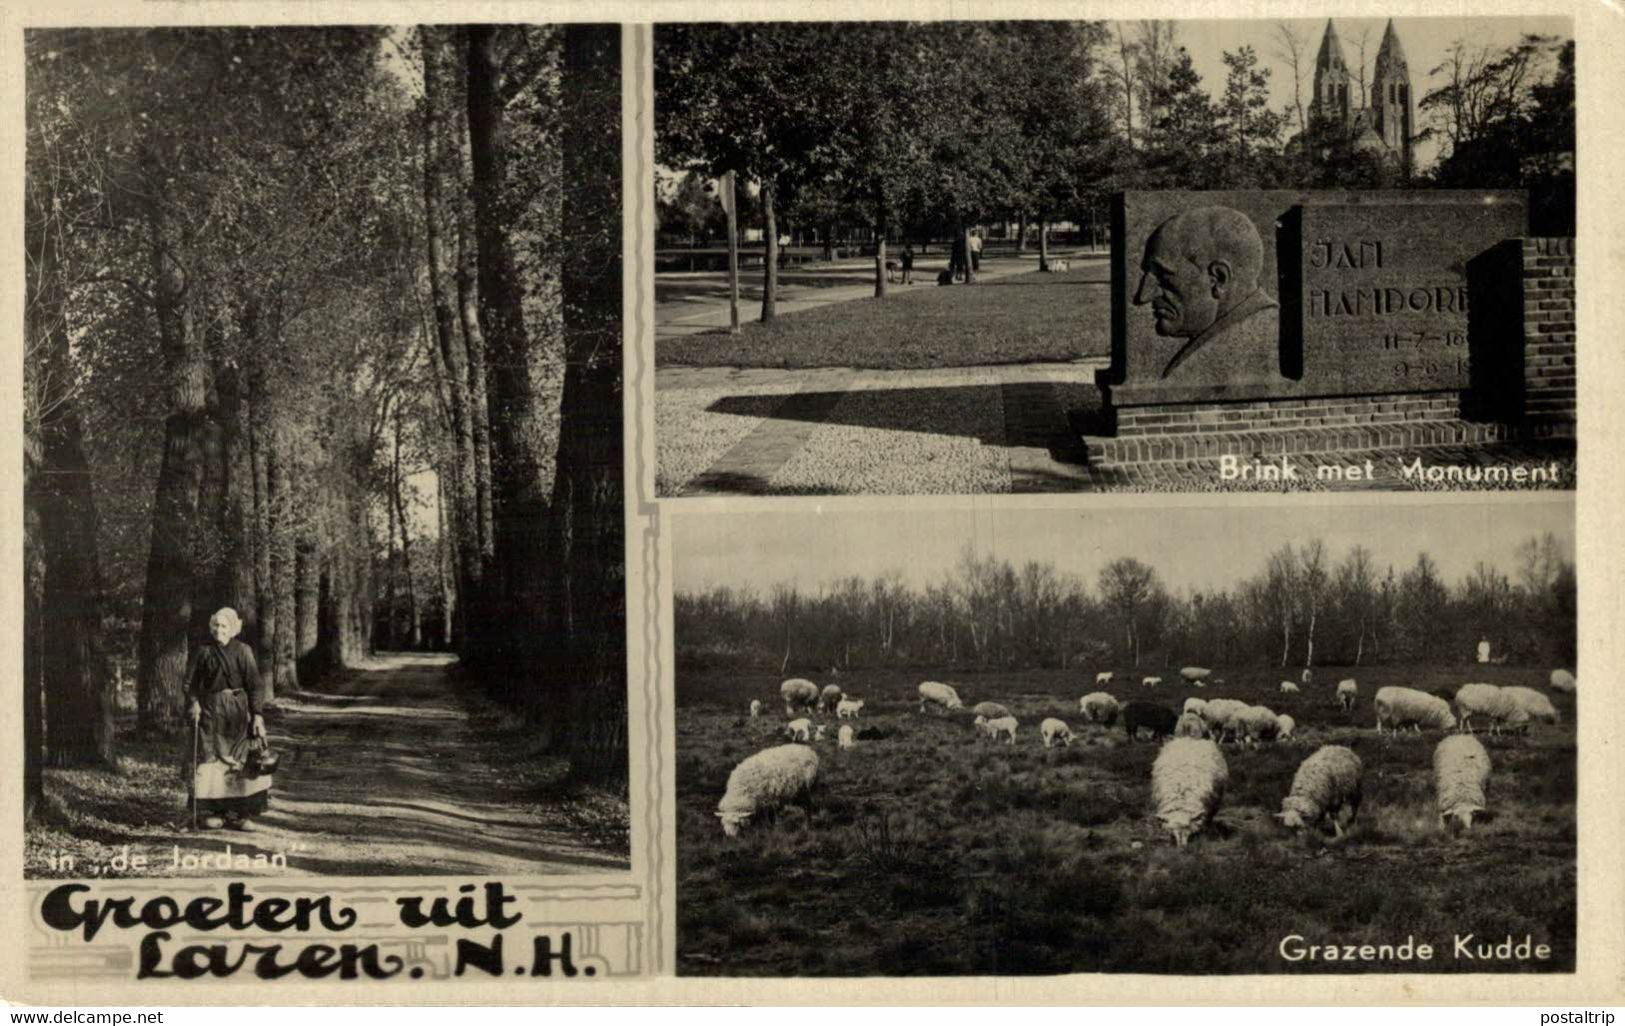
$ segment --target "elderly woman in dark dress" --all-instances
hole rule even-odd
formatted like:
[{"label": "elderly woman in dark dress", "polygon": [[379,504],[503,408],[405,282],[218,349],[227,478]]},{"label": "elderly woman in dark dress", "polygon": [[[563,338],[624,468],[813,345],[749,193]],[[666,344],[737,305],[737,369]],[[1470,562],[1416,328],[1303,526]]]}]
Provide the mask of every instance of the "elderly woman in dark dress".
[{"label": "elderly woman in dark dress", "polygon": [[190,783],[204,827],[214,829],[227,825],[240,830],[253,830],[252,818],[267,809],[271,776],[248,776],[242,773],[253,739],[266,735],[257,697],[259,674],[251,648],[235,638],[242,628],[235,610],[223,607],[210,618],[209,628],[213,643],[202,646],[193,656],[186,681],[190,715],[196,727],[196,769]]}]

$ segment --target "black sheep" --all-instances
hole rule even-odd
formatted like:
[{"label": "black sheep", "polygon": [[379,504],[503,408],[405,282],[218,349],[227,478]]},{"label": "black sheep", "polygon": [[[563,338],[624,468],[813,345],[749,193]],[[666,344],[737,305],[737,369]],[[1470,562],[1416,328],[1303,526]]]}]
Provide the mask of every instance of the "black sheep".
[{"label": "black sheep", "polygon": [[1179,715],[1173,710],[1147,702],[1130,702],[1122,707],[1121,714],[1127,736],[1131,740],[1136,740],[1141,729],[1151,730],[1153,740],[1164,737],[1172,736]]}]

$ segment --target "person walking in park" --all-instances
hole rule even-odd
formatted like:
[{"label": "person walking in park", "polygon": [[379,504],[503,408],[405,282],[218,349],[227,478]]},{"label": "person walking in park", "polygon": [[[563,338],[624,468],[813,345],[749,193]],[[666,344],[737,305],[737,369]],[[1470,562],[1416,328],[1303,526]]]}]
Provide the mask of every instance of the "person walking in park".
[{"label": "person walking in park", "polygon": [[900,256],[902,279],[903,284],[911,284],[911,275],[914,257],[914,252],[910,243],[905,242]]},{"label": "person walking in park", "polygon": [[983,244],[983,240],[978,231],[974,230],[970,233],[968,244],[969,248],[970,266],[973,273],[980,271],[980,260]]},{"label": "person walking in park", "polygon": [[212,640],[194,652],[186,679],[190,718],[193,722],[190,791],[203,828],[215,830],[228,825],[237,830],[253,830],[252,818],[267,809],[272,776],[247,774],[250,748],[266,734],[258,699],[259,673],[251,648],[236,638],[243,627],[236,611],[228,607],[216,611],[208,622]]}]

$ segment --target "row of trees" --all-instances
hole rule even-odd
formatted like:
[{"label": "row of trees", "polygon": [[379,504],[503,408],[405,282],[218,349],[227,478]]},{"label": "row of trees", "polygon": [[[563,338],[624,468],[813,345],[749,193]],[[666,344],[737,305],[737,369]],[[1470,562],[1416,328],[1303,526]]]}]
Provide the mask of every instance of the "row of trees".
[{"label": "row of trees", "polygon": [[[661,206],[668,228],[715,233],[720,210],[703,183],[732,170],[755,187],[759,214],[742,209],[741,223],[762,228],[767,247],[762,318],[773,316],[777,239],[788,223],[814,228],[827,241],[844,226],[859,226],[877,237],[875,296],[884,297],[886,240],[943,237],[988,220],[1016,223],[1022,249],[1034,224],[1042,259],[1048,221],[1102,224],[1110,194],[1123,189],[1430,186],[1525,187],[1538,191],[1536,228],[1547,234],[1573,233],[1573,42],[1532,35],[1503,50],[1459,41],[1429,79],[1442,82],[1419,102],[1422,138],[1440,142],[1440,159],[1432,171],[1405,182],[1397,165],[1355,147],[1341,125],[1318,117],[1304,97],[1313,62],[1309,36],[1285,22],[1260,39],[1294,76],[1294,100],[1280,110],[1269,102],[1271,71],[1251,45],[1224,54],[1225,80],[1213,89],[1202,82],[1172,20],[1104,23],[1034,22],[704,25],[663,25],[656,37],[656,158],[667,167],[694,171]],[[1359,43],[1361,100],[1364,104],[1365,43]]]},{"label": "row of trees", "polygon": [[[620,733],[572,733],[571,757],[584,778],[625,778],[624,646],[619,371],[619,33],[613,26],[423,28],[62,30],[28,32],[25,393],[25,719],[30,800],[38,796],[39,765],[114,765],[118,664],[133,661],[139,730],[169,732],[183,720],[183,671],[213,609],[236,608],[260,665],[267,702],[323,670],[364,657],[378,641],[420,643],[426,611],[492,690],[545,724],[590,708],[617,722]],[[441,529],[424,528],[412,482],[432,481]]]},{"label": "row of trees", "polygon": [[1577,644],[1574,569],[1550,534],[1523,542],[1514,555],[1516,580],[1484,561],[1453,587],[1441,579],[1433,559],[1423,552],[1409,568],[1379,567],[1368,549],[1356,545],[1336,558],[1319,539],[1276,549],[1258,571],[1229,589],[1175,594],[1152,566],[1132,557],[1107,563],[1092,584],[1041,561],[1015,565],[966,551],[942,581],[913,590],[895,573],[837,579],[809,595],[787,581],[762,594],[728,587],[675,595],[677,658],[682,668],[781,673],[910,666],[970,668],[1246,666],[1288,667],[1406,662],[1453,664],[1471,660],[1481,638],[1500,656],[1521,664],[1572,665]]}]

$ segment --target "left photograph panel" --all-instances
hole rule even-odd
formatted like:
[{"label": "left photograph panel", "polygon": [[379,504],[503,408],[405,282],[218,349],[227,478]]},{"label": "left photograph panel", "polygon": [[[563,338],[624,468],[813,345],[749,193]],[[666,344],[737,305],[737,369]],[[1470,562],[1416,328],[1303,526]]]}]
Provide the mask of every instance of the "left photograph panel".
[{"label": "left photograph panel", "polygon": [[[27,29],[24,397],[25,633],[21,715],[28,975],[35,979],[593,976],[647,971],[633,813],[648,790],[629,764],[622,400],[622,28],[611,24]],[[384,887],[309,878],[428,878]],[[316,959],[289,927],[336,945]],[[557,901],[598,897],[591,915]]]}]

